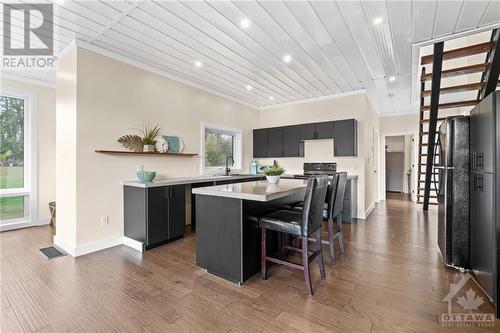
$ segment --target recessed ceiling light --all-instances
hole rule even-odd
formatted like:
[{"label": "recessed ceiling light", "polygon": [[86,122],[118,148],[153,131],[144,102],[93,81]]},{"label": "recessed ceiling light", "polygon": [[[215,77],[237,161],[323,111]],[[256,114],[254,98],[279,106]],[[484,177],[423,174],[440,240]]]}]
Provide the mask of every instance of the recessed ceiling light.
[{"label": "recessed ceiling light", "polygon": [[247,90],[251,90],[254,88],[252,86],[248,85],[246,87]]},{"label": "recessed ceiling light", "polygon": [[287,63],[291,62],[292,58],[291,55],[287,54],[283,57],[283,61],[286,63]]},{"label": "recessed ceiling light", "polygon": [[376,17],[375,19],[374,17],[373,24],[376,25],[381,24],[383,21],[383,17]]},{"label": "recessed ceiling light", "polygon": [[195,66],[200,68],[200,67],[204,66],[203,65],[201,61],[196,61],[195,64]]},{"label": "recessed ceiling light", "polygon": [[274,97],[273,96],[269,96],[268,99],[270,100],[274,100]]},{"label": "recessed ceiling light", "polygon": [[240,22],[240,27],[244,29],[247,29],[250,25],[250,20],[246,19],[242,19]]},{"label": "recessed ceiling light", "polygon": [[396,81],[396,77],[395,76],[391,76],[388,78],[389,82],[393,82]]}]

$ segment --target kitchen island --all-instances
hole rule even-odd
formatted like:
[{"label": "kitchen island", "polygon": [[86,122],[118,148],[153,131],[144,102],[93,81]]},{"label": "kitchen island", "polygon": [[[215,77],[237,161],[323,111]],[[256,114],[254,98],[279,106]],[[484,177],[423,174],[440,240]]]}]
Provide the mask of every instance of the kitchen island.
[{"label": "kitchen island", "polygon": [[[277,184],[271,184],[266,181],[259,181],[195,188],[191,191],[196,197],[196,205],[195,209],[197,222],[196,235],[197,248],[196,253],[196,263],[210,273],[236,283],[242,283],[260,271],[260,240],[261,234],[257,224],[259,218],[283,207],[303,200],[307,183],[306,180],[283,179]],[[275,248],[277,236],[272,234],[268,235],[270,251]]]}]

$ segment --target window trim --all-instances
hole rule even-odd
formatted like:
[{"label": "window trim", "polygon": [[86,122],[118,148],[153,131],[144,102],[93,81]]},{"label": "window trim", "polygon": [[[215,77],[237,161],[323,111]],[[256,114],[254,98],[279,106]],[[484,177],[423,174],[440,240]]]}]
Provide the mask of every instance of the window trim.
[{"label": "window trim", "polygon": [[38,157],[37,152],[37,96],[36,92],[17,90],[3,85],[0,90],[0,95],[22,99],[25,101],[24,108],[24,188],[4,189],[0,190],[0,197],[20,196],[24,196],[24,206],[25,212],[24,217],[15,219],[5,220],[0,223],[0,231],[8,230],[36,225],[38,224],[37,180],[37,161]]},{"label": "window trim", "polygon": [[233,145],[233,152],[234,164],[231,168],[231,171],[241,172],[243,164],[243,129],[232,128],[217,124],[209,123],[202,122],[200,134],[201,140],[200,157],[201,155],[201,175],[208,175],[221,174],[225,172],[224,167],[205,167],[205,133],[206,129],[211,130],[225,134],[234,136]]}]

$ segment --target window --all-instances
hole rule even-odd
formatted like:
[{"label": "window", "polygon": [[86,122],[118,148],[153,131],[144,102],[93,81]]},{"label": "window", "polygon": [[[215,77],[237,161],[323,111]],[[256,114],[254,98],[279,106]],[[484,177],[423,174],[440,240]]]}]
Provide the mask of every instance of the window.
[{"label": "window", "polygon": [[0,92],[0,226],[1,230],[17,227],[23,227],[34,223],[36,218],[36,202],[34,194],[36,187],[36,165],[36,159],[31,157],[34,156],[36,140],[32,140],[34,133],[33,118],[34,120],[33,95],[4,91]]},{"label": "window", "polygon": [[211,174],[224,172],[227,157],[232,156],[235,162],[228,160],[231,170],[241,170],[242,166],[242,131],[238,129],[231,129],[216,125],[208,124],[202,124],[202,145],[201,149],[202,153],[202,173],[206,173]]}]

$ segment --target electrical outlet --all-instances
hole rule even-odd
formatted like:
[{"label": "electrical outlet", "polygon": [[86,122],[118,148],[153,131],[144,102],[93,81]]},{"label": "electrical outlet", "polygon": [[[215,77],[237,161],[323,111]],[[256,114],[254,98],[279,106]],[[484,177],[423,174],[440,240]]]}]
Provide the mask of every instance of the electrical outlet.
[{"label": "electrical outlet", "polygon": [[104,226],[109,224],[109,216],[102,216],[101,219],[101,226]]}]

